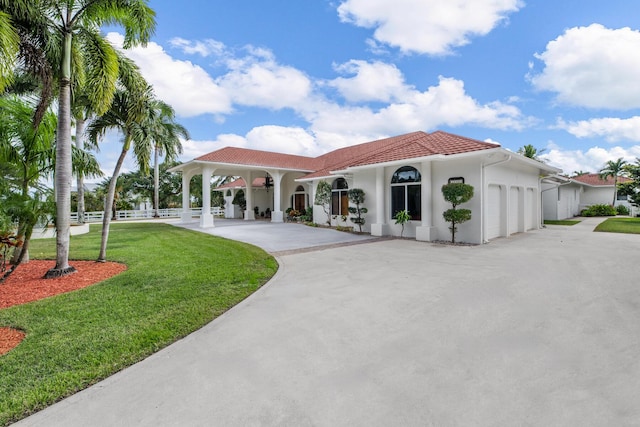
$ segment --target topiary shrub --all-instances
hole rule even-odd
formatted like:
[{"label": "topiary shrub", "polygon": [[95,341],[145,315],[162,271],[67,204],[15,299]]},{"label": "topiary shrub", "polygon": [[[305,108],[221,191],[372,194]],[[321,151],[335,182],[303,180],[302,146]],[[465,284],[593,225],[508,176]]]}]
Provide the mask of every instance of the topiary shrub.
[{"label": "topiary shrub", "polygon": [[597,204],[588,207],[581,212],[581,216],[589,217],[600,216],[614,216],[617,214],[616,210],[613,206],[605,204]]},{"label": "topiary shrub", "polygon": [[452,204],[452,208],[444,212],[443,216],[445,220],[451,223],[450,229],[452,234],[452,238],[451,242],[455,244],[455,234],[457,230],[456,225],[467,221],[471,219],[471,210],[467,209],[457,209],[458,205],[468,202],[473,196],[474,191],[473,186],[462,183],[449,183],[442,186],[442,192],[445,200]]},{"label": "topiary shrub", "polygon": [[360,206],[365,202],[365,193],[363,189],[355,188],[348,190],[348,195],[350,202],[356,205],[355,207],[349,207],[348,209],[350,213],[356,215],[356,216],[350,218],[351,221],[359,226],[359,232],[362,232],[362,227],[365,223],[365,219],[362,215],[366,214],[368,211],[368,209]]}]

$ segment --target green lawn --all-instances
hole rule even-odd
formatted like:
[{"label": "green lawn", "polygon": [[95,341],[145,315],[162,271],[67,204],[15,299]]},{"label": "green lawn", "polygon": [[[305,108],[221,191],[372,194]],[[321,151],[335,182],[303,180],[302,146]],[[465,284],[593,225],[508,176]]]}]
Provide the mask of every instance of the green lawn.
[{"label": "green lawn", "polygon": [[[0,310],[0,326],[11,326],[27,331],[26,339],[16,348],[0,358],[0,425],[6,425],[80,390],[144,358],[206,324],[248,296],[266,282],[277,271],[277,263],[270,255],[253,246],[159,223],[112,223],[107,259],[127,263],[128,271],[92,287],[23,305]],[[71,237],[71,259],[95,259],[98,254],[101,227],[92,225],[90,234]],[[33,240],[30,250],[31,258],[55,258],[55,240]]]},{"label": "green lawn", "polygon": [[640,218],[622,218],[614,217],[608,219],[601,223],[596,227],[594,231],[603,232],[628,233],[626,234],[640,234]]},{"label": "green lawn", "polygon": [[581,222],[580,220],[544,220],[544,224],[547,225],[562,225],[571,226],[577,224]]}]

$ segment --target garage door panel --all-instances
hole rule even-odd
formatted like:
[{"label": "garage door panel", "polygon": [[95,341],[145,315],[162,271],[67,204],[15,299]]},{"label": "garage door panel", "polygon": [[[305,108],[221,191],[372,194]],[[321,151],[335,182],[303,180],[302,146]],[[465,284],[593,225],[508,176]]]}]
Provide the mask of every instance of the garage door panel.
[{"label": "garage door panel", "polygon": [[488,207],[487,230],[487,239],[490,240],[494,238],[502,236],[501,226],[502,222],[502,194],[501,187],[497,185],[489,185],[488,190]]}]

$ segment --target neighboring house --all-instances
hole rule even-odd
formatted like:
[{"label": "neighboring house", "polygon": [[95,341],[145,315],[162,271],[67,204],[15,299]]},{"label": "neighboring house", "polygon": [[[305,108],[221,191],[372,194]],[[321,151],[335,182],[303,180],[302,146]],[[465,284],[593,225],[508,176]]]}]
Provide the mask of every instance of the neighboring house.
[{"label": "neighboring house", "polygon": [[[231,199],[236,188],[253,182],[251,191],[245,191],[247,209],[244,214],[245,220],[255,219],[253,207],[257,205],[260,211],[270,209],[272,222],[283,222],[283,211],[290,207],[301,210],[313,204],[316,188],[321,179],[329,182],[333,189],[331,212],[333,225],[352,225],[349,220],[347,191],[351,188],[362,188],[366,195],[365,206],[368,210],[364,229],[375,236],[400,235],[401,228],[393,218],[396,212],[407,209],[413,218],[405,227],[404,235],[425,241],[450,239],[449,225],[441,214],[451,207],[443,198],[440,188],[449,182],[464,182],[474,187],[474,197],[462,207],[472,210],[472,219],[458,227],[457,237],[464,242],[481,243],[500,237],[539,228],[542,222],[541,179],[559,173],[559,169],[503,149],[498,145],[439,131],[431,133],[416,132],[342,148],[314,158],[263,151],[226,147],[172,168],[170,172],[182,172],[184,188],[188,189],[189,180],[196,175],[203,175],[204,208],[199,224],[206,228],[214,225],[209,206],[211,175],[236,176],[243,178],[221,189]],[[321,224],[327,221],[321,206],[314,206],[314,222]],[[189,191],[183,193],[183,206],[188,206]],[[191,221],[191,213],[185,210],[182,220]]]},{"label": "neighboring house", "polygon": [[[542,184],[543,206],[543,220],[560,220],[574,217],[579,215],[581,211],[592,205],[601,204],[609,205],[613,202],[614,190],[614,177],[608,177],[605,181],[597,174],[586,174],[570,178],[561,176],[546,178]],[[624,205],[631,211],[632,207],[625,196],[618,194],[615,206]],[[625,177],[618,177],[618,184],[631,180]]]}]

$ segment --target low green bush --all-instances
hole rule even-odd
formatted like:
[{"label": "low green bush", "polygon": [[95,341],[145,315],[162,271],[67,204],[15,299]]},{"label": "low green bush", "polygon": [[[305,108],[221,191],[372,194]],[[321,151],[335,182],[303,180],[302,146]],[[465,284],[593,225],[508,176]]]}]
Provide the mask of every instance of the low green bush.
[{"label": "low green bush", "polygon": [[625,206],[623,205],[619,205],[616,207],[616,211],[618,215],[621,215],[628,216],[630,213],[629,209]]},{"label": "low green bush", "polygon": [[616,209],[610,205],[604,204],[598,204],[590,206],[586,209],[581,212],[581,216],[589,217],[598,216],[613,216],[617,215]]}]

